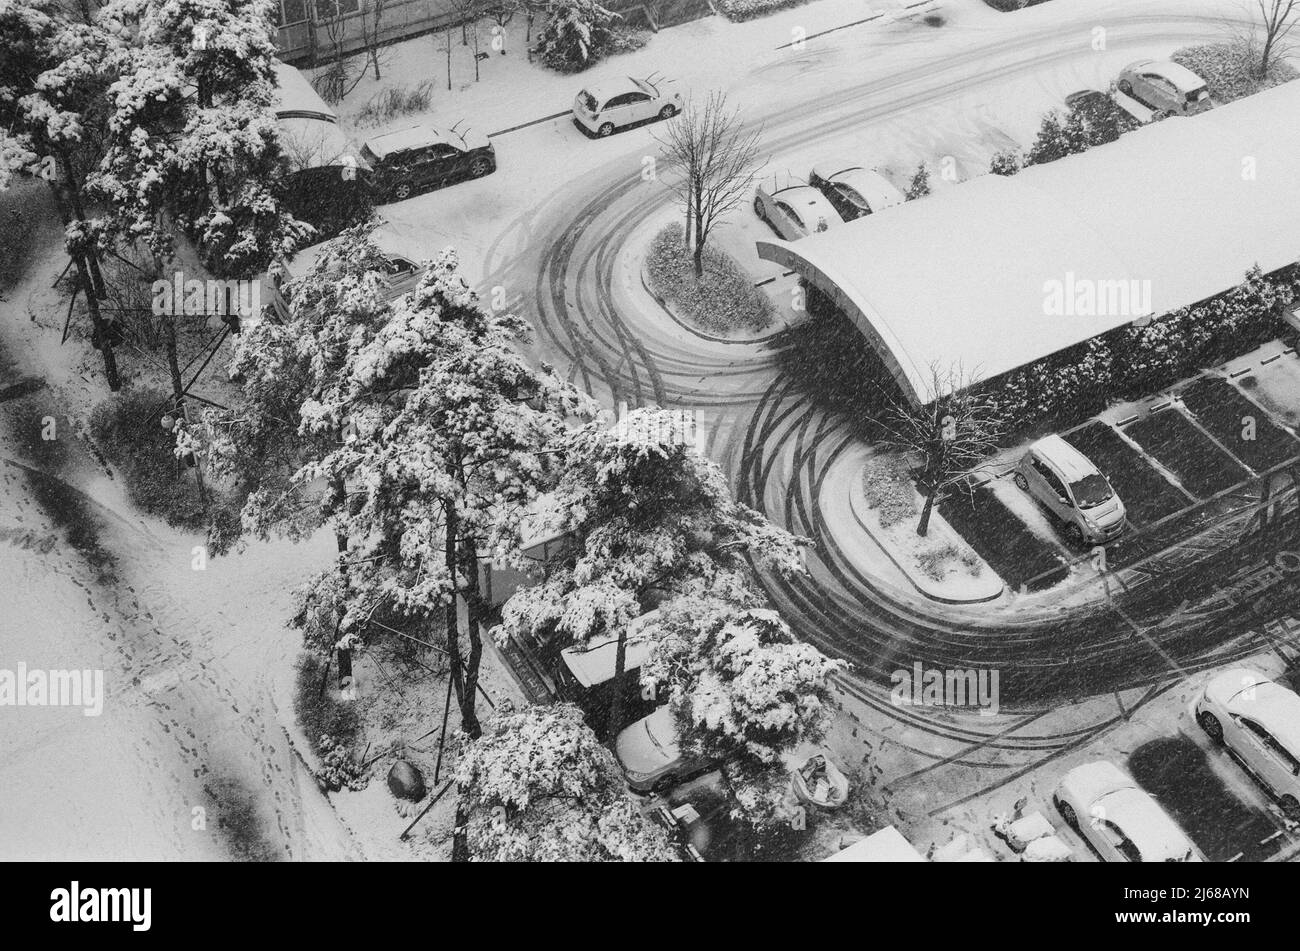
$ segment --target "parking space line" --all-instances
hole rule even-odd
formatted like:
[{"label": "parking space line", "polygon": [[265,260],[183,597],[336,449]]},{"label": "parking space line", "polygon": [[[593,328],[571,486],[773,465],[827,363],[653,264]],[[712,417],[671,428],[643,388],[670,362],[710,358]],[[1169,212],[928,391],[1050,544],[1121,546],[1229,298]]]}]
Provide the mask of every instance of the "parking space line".
[{"label": "parking space line", "polygon": [[1232,459],[1253,475],[1259,474],[1256,469],[1234,453],[1206,428],[1191,410],[1187,408],[1186,404],[1180,402],[1179,408],[1185,418],[1209,440]]}]

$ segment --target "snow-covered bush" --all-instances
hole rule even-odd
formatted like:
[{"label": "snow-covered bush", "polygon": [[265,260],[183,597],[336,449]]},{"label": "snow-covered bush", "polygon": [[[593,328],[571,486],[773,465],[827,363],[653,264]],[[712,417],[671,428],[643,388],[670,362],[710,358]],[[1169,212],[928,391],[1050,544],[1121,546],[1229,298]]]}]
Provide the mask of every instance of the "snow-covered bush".
[{"label": "snow-covered bush", "polygon": [[1144,327],[1126,325],[982,384],[1012,421],[1014,429],[1023,430],[1045,420],[1063,423],[1090,415],[1117,399],[1133,398],[1230,359],[1278,336],[1285,329],[1280,312],[1300,291],[1296,266],[1268,276],[1253,268],[1241,286],[1202,303],[1158,318]]},{"label": "snow-covered bush", "polygon": [[776,11],[802,5],[809,0],[716,0],[715,6],[730,20],[740,22],[772,13]]},{"label": "snow-covered bush", "polygon": [[906,200],[912,200],[927,196],[931,193],[932,189],[929,170],[925,162],[921,162],[916,169],[906,194]]},{"label": "snow-covered bush", "polygon": [[621,17],[591,0],[561,0],[551,14],[548,24],[539,36],[536,50],[546,65],[561,72],[576,72],[587,68],[609,53],[615,41],[614,32],[616,21]]},{"label": "snow-covered bush", "polygon": [[501,715],[490,722],[480,738],[461,741],[454,775],[459,788],[470,857],[479,861],[672,861],[677,857],[665,830],[642,816],[632,803],[617,762],[582,719],[581,711],[570,703],[528,707],[519,712]]},{"label": "snow-covered bush", "polygon": [[862,468],[862,489],[867,505],[876,512],[882,527],[888,528],[917,514],[916,489],[906,466],[899,456],[891,454],[878,454],[872,456]]},{"label": "snow-covered bush", "polygon": [[775,307],[767,294],[754,287],[752,279],[728,253],[707,244],[703,251],[705,274],[701,280],[695,277],[690,251],[683,246],[683,225],[674,223],[665,227],[652,242],[645,266],[651,291],[667,300],[682,319],[710,333],[757,332],[770,326],[775,316]]},{"label": "snow-covered bush", "polygon": [[1297,78],[1300,73],[1286,58],[1275,57],[1270,64],[1268,77],[1262,78],[1258,75],[1262,52],[1258,45],[1245,39],[1240,39],[1233,42],[1186,47],[1175,51],[1169,59],[1187,68],[1205,80],[1213,100],[1220,105]]},{"label": "snow-covered bush", "polygon": [[1005,149],[996,153],[990,163],[990,172],[997,175],[1008,176],[1016,174],[1023,167],[1023,158],[1016,149]]}]

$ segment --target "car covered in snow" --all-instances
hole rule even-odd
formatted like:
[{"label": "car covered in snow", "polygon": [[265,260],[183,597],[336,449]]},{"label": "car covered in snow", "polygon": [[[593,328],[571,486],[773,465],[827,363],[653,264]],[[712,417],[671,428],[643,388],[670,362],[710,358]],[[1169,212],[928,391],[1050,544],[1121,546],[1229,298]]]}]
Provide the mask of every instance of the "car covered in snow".
[{"label": "car covered in snow", "polygon": [[640,793],[662,792],[712,768],[711,764],[690,758],[682,753],[678,745],[676,730],[670,708],[665,705],[620,732],[615,743],[615,752],[623,768],[630,788]]},{"label": "car covered in snow", "polygon": [[402,201],[421,191],[469,178],[480,178],[496,170],[497,165],[494,147],[485,135],[469,130],[459,130],[459,123],[448,131],[422,125],[380,135],[366,141],[361,149],[361,156],[372,169],[377,192],[387,200]]},{"label": "car covered in snow", "polygon": [[876,171],[842,160],[820,162],[813,166],[808,183],[820,191],[846,222],[901,204],[906,200],[904,194]]},{"label": "car covered in snow", "polygon": [[573,120],[584,130],[601,137],[609,136],[615,131],[655,119],[667,120],[679,113],[684,105],[682,93],[666,89],[666,81],[653,76],[645,79],[626,77],[585,87],[575,97],[572,108]]},{"label": "car covered in snow", "polygon": [[1130,64],[1121,72],[1117,85],[1120,92],[1148,106],[1157,118],[1195,115],[1213,108],[1214,104],[1205,81],[1190,70],[1174,62],[1146,59]]},{"label": "car covered in snow", "polygon": [[1109,761],[1096,761],[1073,768],[1063,777],[1054,795],[1054,802],[1065,822],[1093,846],[1105,862],[1200,862],[1204,859],[1188,837],[1159,804],[1119,767]]},{"label": "car covered in snow", "polygon": [[1018,464],[1014,474],[1015,485],[1030,495],[1064,524],[1067,536],[1076,545],[1104,543],[1113,540],[1123,532],[1127,523],[1126,508],[1110,483],[1090,460],[1058,435],[1052,434],[1031,444]]},{"label": "car covered in snow", "polygon": [[843,219],[828,199],[817,188],[789,174],[780,174],[758,184],[754,200],[754,210],[758,217],[769,225],[784,240],[793,241],[843,223]]},{"label": "car covered in snow", "polygon": [[1211,679],[1195,704],[1196,719],[1212,740],[1221,744],[1275,796],[1284,813],[1294,819],[1300,819],[1300,695],[1284,686],[1264,678],[1250,670],[1238,668],[1220,673]]}]

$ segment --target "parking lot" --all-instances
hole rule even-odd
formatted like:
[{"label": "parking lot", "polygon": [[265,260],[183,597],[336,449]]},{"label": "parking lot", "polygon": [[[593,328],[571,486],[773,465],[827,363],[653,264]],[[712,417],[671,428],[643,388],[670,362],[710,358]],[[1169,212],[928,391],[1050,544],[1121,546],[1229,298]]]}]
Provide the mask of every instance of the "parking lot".
[{"label": "parking lot", "polygon": [[[1061,433],[1064,439],[1088,457],[1112,484],[1127,509],[1128,530],[1106,548],[1110,569],[1121,568],[1174,543],[1211,521],[1258,501],[1253,485],[1261,475],[1300,460],[1300,441],[1296,433],[1295,394],[1300,391],[1300,361],[1293,349],[1282,350],[1276,345],[1181,384],[1140,404],[1120,407]],[[953,497],[943,503],[940,512],[1011,587],[1033,591],[1056,585],[1067,575],[1067,566],[1089,554],[1066,541],[1063,526],[1014,485],[1010,474],[1024,447],[1018,447],[996,462],[997,477],[976,489],[973,498]]]}]

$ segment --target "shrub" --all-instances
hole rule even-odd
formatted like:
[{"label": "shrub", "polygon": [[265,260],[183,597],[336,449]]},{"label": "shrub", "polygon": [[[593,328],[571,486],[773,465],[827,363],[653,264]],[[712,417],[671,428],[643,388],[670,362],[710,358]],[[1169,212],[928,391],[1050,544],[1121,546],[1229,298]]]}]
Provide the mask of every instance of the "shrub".
[{"label": "shrub", "polygon": [[1012,12],[1047,1],[1045,0],[984,0],[988,5],[1001,12]]},{"label": "shrub", "polygon": [[867,506],[877,513],[882,527],[889,528],[917,514],[916,493],[905,464],[899,457],[891,455],[875,455],[868,460],[862,471],[862,487]]},{"label": "shrub", "polygon": [[1135,398],[1240,355],[1283,333],[1282,308],[1294,300],[1300,285],[1300,268],[1293,266],[1269,277],[1253,268],[1242,285],[1208,301],[1173,312],[1142,327],[1126,325],[979,385],[992,395],[1018,432],[1047,421],[1059,426],[1094,415],[1116,399]]},{"label": "shrub", "polygon": [[1018,151],[1014,149],[1008,149],[997,152],[991,161],[990,168],[990,173],[1005,176],[1015,175],[1021,168],[1023,161]]},{"label": "shrub", "polygon": [[377,125],[396,117],[427,110],[431,101],[434,85],[432,81],[426,81],[412,87],[392,87],[384,90],[370,99],[359,112],[356,119],[357,125]]},{"label": "shrub", "polygon": [[130,388],[98,404],[90,415],[90,429],[96,444],[123,476],[128,496],[142,510],[161,517],[174,527],[192,531],[207,526],[206,507],[201,499],[194,474],[183,465],[179,467],[173,452],[175,437],[160,426],[162,407],[170,404],[170,395],[154,388]]},{"label": "shrub", "polygon": [[774,319],[775,307],[763,291],[753,286],[752,279],[734,259],[723,251],[706,245],[703,255],[705,273],[702,279],[696,279],[690,254],[684,247],[683,226],[678,222],[664,228],[652,241],[647,262],[647,276],[651,290],[671,303],[676,313],[694,325],[710,332],[723,333],[744,330],[759,331],[769,326]]},{"label": "shrub", "polygon": [[717,0],[715,5],[730,20],[740,22],[806,3],[809,0]]},{"label": "shrub", "polygon": [[319,654],[304,650],[297,663],[293,705],[296,718],[321,765],[319,778],[329,789],[336,790],[344,787],[357,788],[364,784],[364,772],[352,752],[360,729],[360,721],[354,704],[340,699],[327,685],[322,689],[326,674],[326,660]]},{"label": "shrub", "polygon": [[954,544],[946,543],[936,547],[922,550],[916,553],[915,557],[918,565],[926,576],[937,582],[942,581],[948,572],[948,566],[950,562],[959,559],[960,553]]},{"label": "shrub", "polygon": [[931,193],[931,188],[929,170],[925,163],[921,162],[918,166],[906,194],[906,200],[912,200],[926,196]]},{"label": "shrub", "polygon": [[1205,80],[1212,98],[1220,105],[1294,79],[1300,74],[1285,58],[1277,57],[1271,62],[1268,77],[1258,76],[1258,67],[1263,54],[1258,45],[1242,38],[1229,43],[1203,45],[1179,49],[1170,56],[1171,60],[1187,68]]}]

